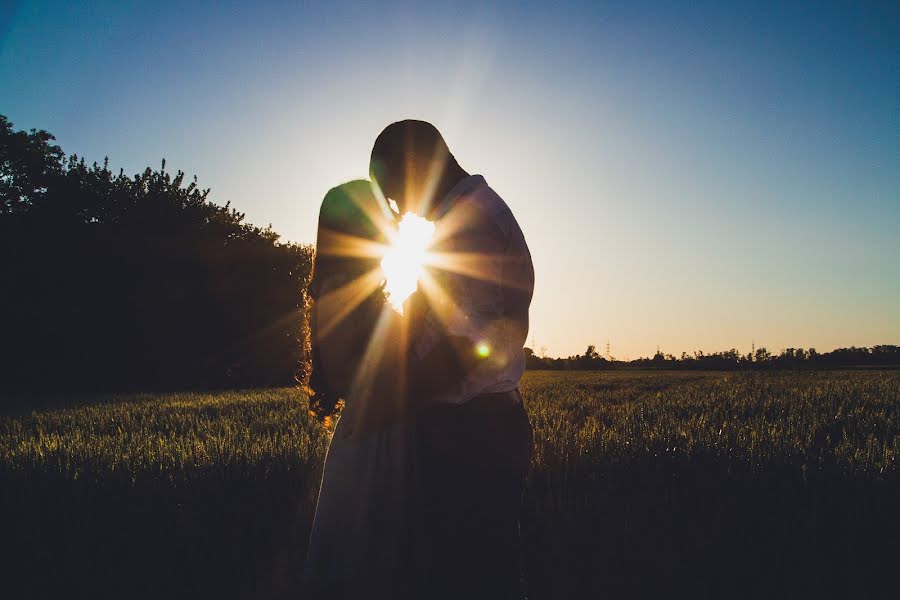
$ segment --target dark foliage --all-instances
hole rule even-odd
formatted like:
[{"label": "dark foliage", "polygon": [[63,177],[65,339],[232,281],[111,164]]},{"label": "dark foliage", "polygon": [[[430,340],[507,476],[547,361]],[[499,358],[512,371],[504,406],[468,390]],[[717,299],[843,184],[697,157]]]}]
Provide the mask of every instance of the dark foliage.
[{"label": "dark foliage", "polygon": [[0,323],[3,333],[0,348],[0,385],[6,388],[85,390],[186,388],[291,384],[302,369],[305,340],[305,291],[311,269],[312,247],[280,243],[271,228],[262,229],[243,222],[244,215],[229,207],[212,204],[195,180],[185,185],[184,173],[170,174],[162,167],[135,175],[113,174],[106,164],[88,166],[74,155],[67,159],[45,131],[13,131],[12,123],[0,115],[0,261],[4,267],[0,292]]},{"label": "dark foliage", "polygon": [[835,369],[858,368],[900,368],[900,345],[878,345],[871,348],[861,347],[840,348],[831,352],[819,353],[812,347],[808,350],[791,348],[782,350],[778,355],[771,354],[764,346],[744,356],[735,349],[707,354],[700,350],[691,355],[684,353],[679,357],[657,351],[653,358],[642,358],[626,361],[603,357],[596,350],[594,345],[589,345],[585,354],[564,358],[537,357],[530,348],[525,348],[527,369],[536,370],[588,370],[633,369],[733,370],[760,369]]}]

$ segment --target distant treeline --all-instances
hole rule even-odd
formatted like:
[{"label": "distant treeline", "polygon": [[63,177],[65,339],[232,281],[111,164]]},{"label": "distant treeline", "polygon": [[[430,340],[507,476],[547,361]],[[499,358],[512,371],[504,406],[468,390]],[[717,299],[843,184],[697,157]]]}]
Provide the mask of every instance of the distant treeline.
[{"label": "distant treeline", "polygon": [[302,368],[305,343],[305,290],[311,271],[313,247],[279,243],[277,233],[244,223],[244,215],[229,207],[208,202],[208,192],[185,180],[184,174],[148,169],[132,177],[111,172],[106,163],[89,165],[74,155],[67,158],[47,131],[15,131],[7,118],[0,116],[0,383],[0,387],[39,390],[105,390],[266,386],[293,383]]},{"label": "distant treeline", "polygon": [[589,345],[584,354],[562,358],[539,357],[529,348],[525,348],[527,368],[535,370],[593,370],[616,369],[667,369],[726,370],[749,369],[791,369],[802,368],[825,369],[854,368],[900,368],[900,346],[890,345],[878,345],[870,348],[862,347],[841,348],[830,352],[819,353],[814,349],[792,348],[784,349],[778,354],[773,354],[764,347],[757,348],[753,353],[742,354],[735,349],[707,354],[699,350],[692,354],[682,353],[680,357],[658,352],[651,358],[640,358],[628,361],[609,359],[600,355],[594,345]]}]

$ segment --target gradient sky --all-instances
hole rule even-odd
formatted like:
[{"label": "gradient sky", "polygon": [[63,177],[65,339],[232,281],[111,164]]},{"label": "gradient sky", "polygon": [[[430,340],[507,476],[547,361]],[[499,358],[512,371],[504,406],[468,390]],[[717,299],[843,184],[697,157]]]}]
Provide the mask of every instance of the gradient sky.
[{"label": "gradient sky", "polygon": [[589,343],[610,344],[616,357],[728,349],[815,347],[822,352],[840,346],[900,343],[900,3],[717,3],[451,3],[206,3],[127,2],[55,3],[6,1],[0,13],[0,109],[19,129],[42,128],[54,133],[63,149],[135,173],[166,158],[170,169],[195,174],[217,204],[231,201],[253,224],[270,224],[289,241],[313,242],[319,201],[331,186],[366,174],[370,146],[383,126],[405,117],[435,122],[465,169],[482,174],[513,208],[531,246],[537,277],[531,336],[551,355],[580,354]]}]

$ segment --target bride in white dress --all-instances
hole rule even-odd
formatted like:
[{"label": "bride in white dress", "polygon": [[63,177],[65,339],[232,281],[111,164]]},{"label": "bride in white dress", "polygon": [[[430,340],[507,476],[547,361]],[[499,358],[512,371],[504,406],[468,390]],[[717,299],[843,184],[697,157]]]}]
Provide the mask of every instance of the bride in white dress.
[{"label": "bride in white dress", "polygon": [[415,598],[418,574],[428,554],[421,527],[422,512],[418,500],[413,421],[406,406],[404,380],[406,321],[385,302],[377,256],[359,250],[369,244],[387,243],[383,232],[394,225],[391,212],[374,197],[368,181],[353,181],[335,188],[325,196],[320,212],[314,275],[310,286],[313,371],[309,383],[314,392],[309,407],[323,420],[333,418],[343,405],[327,454],[304,572],[304,589],[309,598]]}]

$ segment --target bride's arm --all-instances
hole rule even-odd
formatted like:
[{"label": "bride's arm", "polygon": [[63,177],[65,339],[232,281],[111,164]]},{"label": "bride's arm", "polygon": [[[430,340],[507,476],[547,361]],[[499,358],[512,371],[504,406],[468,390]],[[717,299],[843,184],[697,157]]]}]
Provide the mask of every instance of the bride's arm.
[{"label": "bride's arm", "polygon": [[355,336],[354,328],[347,320],[347,298],[348,278],[343,275],[335,275],[322,282],[319,292],[319,299],[314,302],[311,315],[314,322],[314,334],[325,378],[332,392],[340,397],[345,397],[349,391],[354,377],[359,343]]}]

